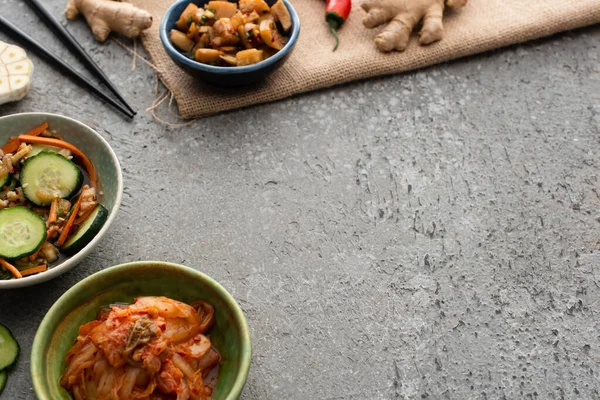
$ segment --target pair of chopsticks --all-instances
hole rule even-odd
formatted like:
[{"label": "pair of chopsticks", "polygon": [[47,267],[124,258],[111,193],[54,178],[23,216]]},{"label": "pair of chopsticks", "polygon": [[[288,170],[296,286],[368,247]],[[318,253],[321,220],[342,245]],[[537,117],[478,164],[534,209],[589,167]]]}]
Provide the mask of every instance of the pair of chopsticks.
[{"label": "pair of chopsticks", "polygon": [[61,40],[78,58],[88,69],[102,81],[119,100],[121,104],[104,93],[100,88],[89,81],[89,79],[81,74],[59,58],[48,51],[34,39],[0,15],[0,29],[10,36],[14,39],[23,43],[28,47],[35,50],[37,55],[45,59],[50,63],[59,68],[61,73],[67,75],[77,83],[90,91],[94,94],[120,111],[129,118],[133,118],[136,113],[130,105],[125,100],[114,85],[100,68],[73,37],[57,19],[44,8],[38,0],[27,0],[28,3]]}]

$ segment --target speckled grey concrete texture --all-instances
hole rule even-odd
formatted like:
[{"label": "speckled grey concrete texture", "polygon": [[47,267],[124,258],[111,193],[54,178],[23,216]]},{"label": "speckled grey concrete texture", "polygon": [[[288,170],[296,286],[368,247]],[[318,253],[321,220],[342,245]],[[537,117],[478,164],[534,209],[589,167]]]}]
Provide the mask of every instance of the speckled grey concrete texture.
[{"label": "speckled grey concrete texture", "polygon": [[[56,112],[74,117],[98,130],[112,144],[122,163],[126,189],[120,216],[109,236],[83,264],[59,278],[33,288],[0,292],[0,321],[12,328],[23,348],[17,368],[12,372],[3,399],[34,399],[29,372],[30,347],[39,322],[57,298],[79,280],[110,265],[135,260],[164,260],[190,265],[217,279],[234,295],[246,313],[253,336],[254,361],[242,399],[600,399],[600,204],[599,181],[600,121],[600,28],[596,27],[399,76],[358,83],[200,120],[182,128],[157,124],[145,110],[156,96],[154,70],[140,62],[132,73],[130,55],[113,41],[97,45],[83,21],[68,26],[140,112],[133,122],[128,122],[33,55],[35,74],[31,94],[18,104],[0,106],[0,115],[26,111]],[[73,60],[20,0],[0,0],[1,11],[69,61]],[[62,13],[63,1],[47,1],[56,14]],[[158,114],[170,118],[164,106]]]}]

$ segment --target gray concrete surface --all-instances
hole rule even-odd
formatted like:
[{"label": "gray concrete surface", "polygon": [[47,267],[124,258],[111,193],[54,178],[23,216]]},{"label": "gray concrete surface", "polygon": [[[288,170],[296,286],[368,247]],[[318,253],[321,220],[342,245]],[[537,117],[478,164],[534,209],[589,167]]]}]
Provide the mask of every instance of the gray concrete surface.
[{"label": "gray concrete surface", "polygon": [[[131,57],[114,42],[97,45],[81,21],[68,25],[141,113],[129,123],[35,57],[34,87],[28,97],[18,104],[0,106],[0,115],[26,111],[49,111],[75,117],[97,129],[112,144],[122,162],[126,187],[122,210],[109,238],[78,268],[37,288],[0,292],[0,321],[14,330],[24,351],[1,399],[34,399],[29,372],[29,349],[38,324],[54,301],[78,280],[113,264],[136,260],[166,260],[194,266],[220,281],[237,299],[247,314],[253,337],[254,358],[243,399],[600,399],[600,241],[599,146],[600,142],[600,28],[595,27],[413,73],[344,86],[197,121],[186,127],[168,127],[155,122],[145,110],[156,96],[153,69],[141,64],[131,73]],[[0,0],[1,14],[38,33],[41,41],[71,60],[32,13],[18,0]],[[60,14],[64,2],[52,0],[52,10]]]}]

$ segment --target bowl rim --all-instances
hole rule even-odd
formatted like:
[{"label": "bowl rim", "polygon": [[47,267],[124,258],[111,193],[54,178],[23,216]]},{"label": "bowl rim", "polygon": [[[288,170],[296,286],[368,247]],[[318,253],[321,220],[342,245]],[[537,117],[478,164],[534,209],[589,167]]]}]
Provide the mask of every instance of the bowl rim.
[{"label": "bowl rim", "polygon": [[46,313],[37,330],[31,347],[30,366],[30,371],[34,392],[39,400],[53,400],[43,397],[43,375],[36,371],[44,365],[45,355],[45,349],[36,349],[43,345],[44,336],[48,336],[48,332],[53,332],[50,319],[52,314],[55,314],[66,308],[71,297],[94,281],[98,280],[107,279],[112,276],[127,274],[130,269],[138,267],[155,268],[162,271],[166,269],[183,271],[187,274],[206,282],[221,296],[225,299],[226,303],[232,307],[235,318],[241,327],[240,355],[239,371],[229,392],[226,400],[235,400],[239,398],[246,383],[251,365],[252,347],[250,331],[245,314],[235,299],[219,282],[207,275],[191,267],[169,262],[148,260],[124,263],[109,267],[85,278],[74,285],[59,297]]},{"label": "bowl rim", "polygon": [[91,253],[94,248],[104,237],[112,225],[116,217],[121,204],[124,186],[122,171],[119,161],[114,151],[108,142],[95,130],[87,125],[75,119],[60,114],[41,112],[26,112],[12,114],[0,117],[0,124],[5,120],[16,117],[29,116],[44,116],[66,120],[86,130],[97,137],[105,147],[117,172],[117,191],[114,205],[108,216],[107,220],[101,229],[89,243],[82,249],[74,255],[65,260],[64,262],[49,270],[39,274],[33,275],[19,279],[15,279],[0,281],[0,290],[5,289],[13,289],[36,285],[52,279],[68,271],[76,266],[87,256]]},{"label": "bowl rim", "polygon": [[159,29],[159,36],[167,53],[173,58],[191,68],[197,69],[222,75],[233,75],[248,72],[256,71],[276,64],[286,56],[294,46],[300,34],[300,20],[298,15],[291,3],[287,0],[282,0],[290,12],[292,19],[292,31],[288,41],[282,49],[272,56],[258,63],[246,66],[227,67],[221,66],[214,66],[198,62],[187,57],[174,47],[167,35],[167,21],[176,8],[183,4],[206,2],[209,0],[178,0],[168,8],[162,18]]}]

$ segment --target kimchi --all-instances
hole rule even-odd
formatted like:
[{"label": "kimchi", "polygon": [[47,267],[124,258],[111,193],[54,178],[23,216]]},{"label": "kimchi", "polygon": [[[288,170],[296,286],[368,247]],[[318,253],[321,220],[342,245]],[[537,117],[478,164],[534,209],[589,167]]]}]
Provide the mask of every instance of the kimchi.
[{"label": "kimchi", "polygon": [[77,400],[126,400],[130,399],[169,400],[210,400],[215,383],[221,358],[219,353],[212,345],[209,337],[205,336],[214,323],[214,308],[202,300],[190,305],[164,297],[138,297],[132,305],[121,304],[108,306],[100,310],[97,319],[81,326],[75,343],[66,356],[66,368],[59,383]]}]

